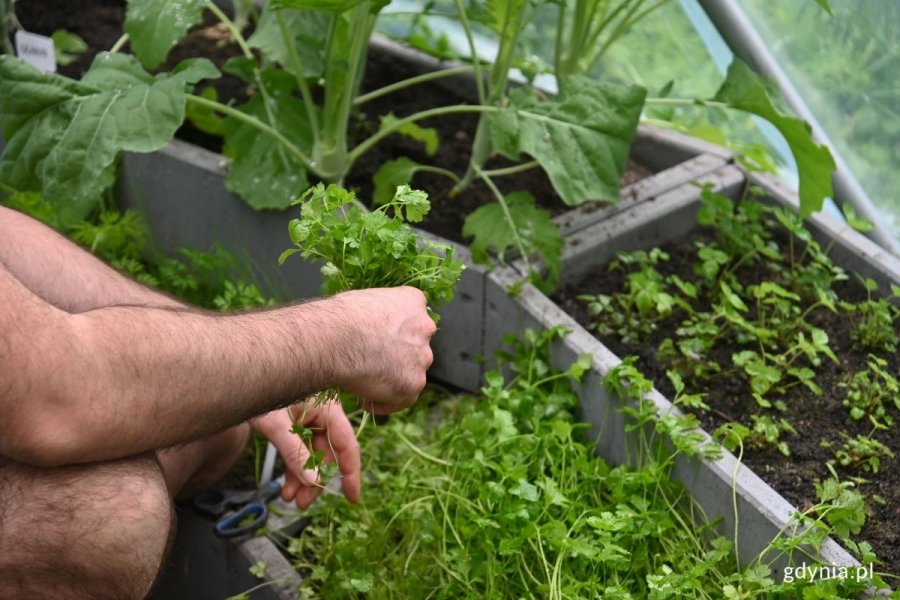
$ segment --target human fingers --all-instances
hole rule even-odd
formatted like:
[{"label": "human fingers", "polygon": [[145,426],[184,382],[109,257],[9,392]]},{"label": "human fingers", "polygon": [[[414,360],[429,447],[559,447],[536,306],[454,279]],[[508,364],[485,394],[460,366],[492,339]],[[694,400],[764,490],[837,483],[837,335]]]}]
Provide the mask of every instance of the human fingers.
[{"label": "human fingers", "polygon": [[417,399],[426,382],[426,372],[434,360],[430,341],[436,330],[434,322],[428,315],[425,296],[421,291],[411,287],[364,290],[345,297],[363,311],[359,320],[362,361],[343,387],[364,399],[364,408],[378,414],[393,412],[412,405]]},{"label": "human fingers", "polygon": [[319,407],[315,420],[320,429],[313,441],[314,448],[323,452],[327,460],[334,460],[338,465],[342,475],[342,488],[345,496],[352,502],[359,502],[361,494],[361,462],[360,447],[353,428],[340,403],[335,401]]},{"label": "human fingers", "polygon": [[[282,487],[281,497],[286,501],[291,501],[300,487],[316,485],[319,476],[315,469],[305,469],[310,454],[309,450],[298,436],[290,430],[294,422],[287,410],[277,410],[254,420],[254,428],[273,444],[284,462],[286,470],[285,483]],[[302,412],[303,406],[298,404],[298,412]]]}]

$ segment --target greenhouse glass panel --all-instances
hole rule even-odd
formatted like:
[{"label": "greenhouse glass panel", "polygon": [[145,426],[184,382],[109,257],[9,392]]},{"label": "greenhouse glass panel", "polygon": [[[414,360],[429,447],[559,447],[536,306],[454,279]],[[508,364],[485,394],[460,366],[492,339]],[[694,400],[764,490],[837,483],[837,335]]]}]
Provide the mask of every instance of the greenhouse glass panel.
[{"label": "greenhouse glass panel", "polygon": [[896,77],[900,70],[900,4],[894,0],[831,0],[832,17],[814,1],[740,0],[741,5],[836,147],[876,205],[882,209],[896,237],[900,220],[900,169],[900,90]]}]

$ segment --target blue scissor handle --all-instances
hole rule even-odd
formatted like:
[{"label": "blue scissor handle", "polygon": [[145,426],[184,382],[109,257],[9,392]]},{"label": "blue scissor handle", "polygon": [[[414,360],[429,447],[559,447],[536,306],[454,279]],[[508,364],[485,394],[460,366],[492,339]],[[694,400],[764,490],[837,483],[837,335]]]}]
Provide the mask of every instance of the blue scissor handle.
[{"label": "blue scissor handle", "polygon": [[212,489],[201,492],[194,497],[193,502],[194,507],[201,512],[213,518],[219,518],[230,510],[252,503],[267,503],[276,497],[281,492],[281,484],[274,480],[263,485],[260,489],[241,491]]},{"label": "blue scissor handle", "polygon": [[216,523],[214,527],[215,534],[224,538],[232,538],[252,533],[264,524],[268,515],[268,511],[265,505],[261,503],[256,502],[246,505],[239,510],[230,514]]}]

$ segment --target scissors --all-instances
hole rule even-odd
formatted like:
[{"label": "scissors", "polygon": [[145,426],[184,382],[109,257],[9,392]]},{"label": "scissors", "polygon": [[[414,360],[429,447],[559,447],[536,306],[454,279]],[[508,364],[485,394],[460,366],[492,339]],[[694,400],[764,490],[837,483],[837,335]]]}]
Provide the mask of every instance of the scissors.
[{"label": "scissors", "polygon": [[268,516],[267,503],[274,499],[281,492],[281,483],[277,481],[270,481],[257,490],[238,491],[213,489],[204,491],[194,497],[193,504],[197,510],[217,520],[214,526],[214,534],[224,538],[233,538],[254,532],[264,524]]}]

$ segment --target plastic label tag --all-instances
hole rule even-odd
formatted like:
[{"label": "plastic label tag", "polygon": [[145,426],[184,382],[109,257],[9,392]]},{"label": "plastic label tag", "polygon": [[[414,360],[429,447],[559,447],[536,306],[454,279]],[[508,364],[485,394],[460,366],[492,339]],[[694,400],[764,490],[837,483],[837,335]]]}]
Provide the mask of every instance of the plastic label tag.
[{"label": "plastic label tag", "polygon": [[46,72],[55,73],[57,69],[53,40],[49,37],[17,30],[15,34],[15,44],[18,57],[41,71]]}]

